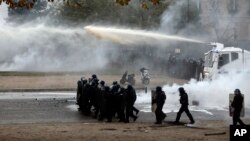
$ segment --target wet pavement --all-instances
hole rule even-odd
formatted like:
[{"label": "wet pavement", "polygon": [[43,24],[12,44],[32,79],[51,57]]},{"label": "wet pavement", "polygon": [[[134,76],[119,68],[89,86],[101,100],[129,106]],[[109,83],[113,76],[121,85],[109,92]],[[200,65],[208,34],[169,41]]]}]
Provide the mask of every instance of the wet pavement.
[{"label": "wet pavement", "polygon": [[[84,116],[81,112],[78,111],[78,107],[75,100],[75,92],[21,92],[6,92],[4,93],[0,93],[0,124],[21,123],[40,123],[63,122],[94,122],[98,121],[92,118]],[[200,108],[190,106],[191,112],[196,120],[196,121],[203,120],[225,120],[230,122],[231,119],[228,115],[228,110],[213,109],[209,109],[203,110]],[[154,122],[155,118],[154,114],[150,112],[146,112],[145,107],[149,108],[150,104],[148,103],[137,103],[136,105],[141,111],[137,122]],[[168,117],[164,120],[169,121],[174,121],[176,114],[176,110],[171,112],[167,113]],[[245,118],[250,118],[250,110],[246,108],[246,114]],[[184,112],[181,120],[189,122]]]}]

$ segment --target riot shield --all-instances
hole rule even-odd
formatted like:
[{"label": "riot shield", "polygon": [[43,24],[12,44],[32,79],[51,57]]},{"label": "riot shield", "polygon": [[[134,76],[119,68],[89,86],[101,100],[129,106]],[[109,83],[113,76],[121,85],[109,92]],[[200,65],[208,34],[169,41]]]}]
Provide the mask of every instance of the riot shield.
[{"label": "riot shield", "polygon": [[153,90],[151,92],[151,111],[154,112],[155,112],[157,107],[156,98],[156,92],[157,91]]}]

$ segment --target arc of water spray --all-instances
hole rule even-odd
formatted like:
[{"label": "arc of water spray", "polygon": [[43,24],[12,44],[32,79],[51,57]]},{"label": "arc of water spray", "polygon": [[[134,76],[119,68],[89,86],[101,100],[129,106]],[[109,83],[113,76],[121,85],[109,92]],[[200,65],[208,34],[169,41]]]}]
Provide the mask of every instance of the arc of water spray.
[{"label": "arc of water spray", "polygon": [[123,44],[134,44],[140,42],[151,42],[157,40],[174,40],[178,41],[187,42],[202,43],[204,42],[193,39],[178,36],[168,35],[164,34],[150,31],[140,30],[136,30],[119,28],[115,28],[98,26],[94,26],[90,25],[91,26],[86,26],[84,27],[85,31],[93,35],[99,39],[104,39],[109,40]]}]

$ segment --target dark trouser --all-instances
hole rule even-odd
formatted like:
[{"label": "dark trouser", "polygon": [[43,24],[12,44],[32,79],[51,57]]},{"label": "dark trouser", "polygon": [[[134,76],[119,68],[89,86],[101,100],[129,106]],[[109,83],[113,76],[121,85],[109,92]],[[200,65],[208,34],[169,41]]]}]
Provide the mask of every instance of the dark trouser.
[{"label": "dark trouser", "polygon": [[106,107],[105,106],[107,105],[103,104],[106,102],[102,101],[101,100],[100,109],[98,120],[103,120],[103,119],[106,115],[105,116],[105,111]]},{"label": "dark trouser", "polygon": [[163,107],[164,104],[158,104],[155,112],[156,117],[156,121],[157,123],[161,123],[162,121],[166,116],[166,114],[162,111]]},{"label": "dark trouser", "polygon": [[125,121],[125,112],[124,114],[125,107],[123,105],[119,105],[118,110],[117,112],[120,123],[122,121]]},{"label": "dark trouser", "polygon": [[180,118],[182,113],[185,112],[192,123],[193,121],[194,123],[194,120],[188,108],[188,105],[182,105],[181,108],[180,107],[178,114],[177,112],[176,122],[179,122]]},{"label": "dark trouser", "polygon": [[233,125],[237,125],[237,123],[238,121],[240,125],[245,125],[240,118],[240,111],[242,110],[235,110],[234,114],[233,115]]},{"label": "dark trouser", "polygon": [[135,119],[136,118],[137,118],[133,113],[133,105],[127,105],[126,108],[126,120],[125,118],[126,122],[129,122],[129,117],[131,117]]},{"label": "dark trouser", "polygon": [[114,105],[112,105],[111,106],[110,101],[108,101],[106,107],[106,114],[108,122],[112,122],[112,118],[114,113]]},{"label": "dark trouser", "polygon": [[134,110],[137,114],[139,111],[139,110],[133,106],[133,112]]},{"label": "dark trouser", "polygon": [[94,109],[95,107],[94,118],[98,118],[98,117],[100,110],[100,106],[97,104],[95,104]]},{"label": "dark trouser", "polygon": [[85,115],[90,115],[91,114],[90,109],[90,105],[88,100],[86,96],[80,96],[79,101],[78,105],[79,103],[79,108],[84,114]]}]

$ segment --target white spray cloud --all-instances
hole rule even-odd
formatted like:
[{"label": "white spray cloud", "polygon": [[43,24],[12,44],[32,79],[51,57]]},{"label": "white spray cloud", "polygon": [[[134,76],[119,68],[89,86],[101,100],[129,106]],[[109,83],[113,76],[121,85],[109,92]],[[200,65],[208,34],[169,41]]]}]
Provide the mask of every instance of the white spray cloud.
[{"label": "white spray cloud", "polygon": [[0,11],[0,25],[4,23],[5,22],[4,19],[7,18],[7,6],[4,2],[1,6]]},{"label": "white spray cloud", "polygon": [[14,27],[10,25],[3,24],[0,29],[1,34],[0,37],[0,71],[6,71],[10,70],[18,71],[22,70],[23,71],[27,70],[30,71],[57,71],[80,70],[84,70],[101,69],[107,64],[108,60],[106,56],[107,48],[102,48],[111,45],[105,42],[97,43],[95,39],[90,37],[85,33],[83,28],[50,27],[43,24],[28,24]]},{"label": "white spray cloud", "polygon": [[[220,11],[220,9],[213,7],[214,9],[210,11],[195,11],[196,7],[192,7],[194,3],[190,1],[188,10],[188,6],[187,1],[177,0],[162,14],[161,23],[159,30],[163,32],[170,33],[175,33],[178,35],[185,36],[189,35],[189,37],[199,39],[210,42],[213,41],[227,41],[224,43],[229,43],[228,40],[233,40],[226,35],[231,36],[230,30],[228,30],[229,26],[227,25],[234,25],[233,21],[242,22],[239,20],[245,20],[243,18],[246,9],[242,8],[240,12],[233,15],[229,13],[230,21],[228,17],[222,17],[220,12],[227,12],[227,8],[225,11]],[[183,86],[190,95],[190,102],[193,100],[198,100],[200,103],[200,107],[213,108],[228,108],[229,97],[229,93],[233,93],[235,88],[239,88],[245,96],[245,101],[246,107],[250,108],[250,99],[248,95],[250,89],[248,85],[249,83],[250,74],[246,72],[242,73],[231,72],[234,70],[227,70],[230,72],[229,74],[221,75],[217,78],[211,81],[206,81],[198,82],[192,79],[189,83],[182,85],[175,84],[173,85],[165,85],[163,88],[168,96],[167,104],[174,105],[179,103],[178,98],[179,100],[178,88]],[[246,1],[238,2],[242,7],[246,5]],[[197,50],[190,50],[190,55],[197,53]],[[209,5],[214,2],[210,1],[201,3]],[[194,16],[188,17],[187,10],[189,14]],[[201,16],[206,12],[207,16]],[[240,68],[234,67],[238,70]]]},{"label": "white spray cloud", "polygon": [[[183,86],[189,96],[189,104],[192,105],[192,100],[199,101],[199,106],[191,106],[191,111],[198,111],[205,112],[209,114],[207,110],[215,109],[218,110],[227,110],[229,106],[229,94],[233,94],[235,89],[240,89],[245,98],[245,107],[250,109],[250,98],[249,94],[250,88],[249,86],[250,76],[249,72],[244,72],[240,73],[232,72],[232,73],[221,75],[217,78],[213,80],[209,81],[201,81],[197,82],[196,80],[191,80],[187,83],[182,85],[176,84],[163,86],[163,89],[167,96],[167,99],[164,108],[164,112],[170,112],[172,111],[177,112],[180,106],[179,101],[179,95],[178,88]],[[143,106],[143,110],[149,112],[151,107],[151,95],[143,93],[144,92],[139,92],[138,97],[137,104],[141,104],[145,106]]]},{"label": "white spray cloud", "polygon": [[[211,81],[202,81],[198,82],[194,80],[192,80],[188,83],[183,85],[179,85],[175,84],[173,86],[165,85],[163,88],[164,91],[169,94],[172,94],[178,97],[178,88],[180,87],[184,87],[189,95],[190,95],[190,102],[193,100],[197,100],[200,102],[200,106],[207,107],[212,107],[216,106],[223,107],[228,107],[229,95],[231,93],[233,93],[236,88],[237,88],[241,89],[242,93],[246,93],[250,90],[249,89],[246,85],[243,84],[247,82],[246,76],[247,77],[249,78],[250,74],[229,74],[231,75],[220,76],[216,79]],[[248,102],[247,106],[249,107],[250,106]]]}]

